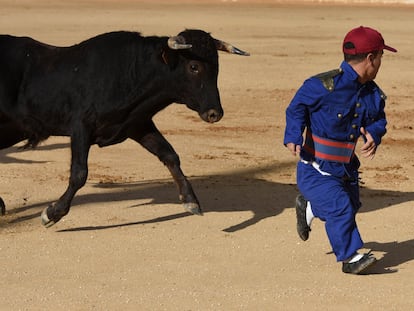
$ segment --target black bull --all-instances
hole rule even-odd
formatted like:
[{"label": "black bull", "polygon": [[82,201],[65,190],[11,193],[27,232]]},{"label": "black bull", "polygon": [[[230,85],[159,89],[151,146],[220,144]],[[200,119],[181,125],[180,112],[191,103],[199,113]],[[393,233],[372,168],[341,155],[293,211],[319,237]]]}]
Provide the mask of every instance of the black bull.
[{"label": "black bull", "polygon": [[[214,38],[202,30],[186,30],[174,37],[145,37],[133,32],[114,32],[100,35],[70,47],[57,47],[44,44],[27,37],[16,37],[0,34],[0,149],[7,148],[21,141],[27,140],[26,147],[33,147],[50,136],[69,136],[71,140],[71,167],[68,187],[61,197],[42,212],[42,223],[47,227],[52,226],[68,213],[74,195],[86,183],[88,172],[88,156],[91,145],[97,144],[101,147],[115,144],[131,138],[140,144],[166,165],[178,187],[179,195],[185,209],[194,214],[202,214],[198,200],[189,182],[182,172],[178,155],[156,127],[152,119],[155,114],[172,103],[180,103],[197,112],[204,121],[213,123],[219,121],[223,115],[217,83],[218,69],[218,50],[241,55],[250,55],[227,43]],[[0,210],[4,215],[5,209],[4,202],[0,197]]]}]

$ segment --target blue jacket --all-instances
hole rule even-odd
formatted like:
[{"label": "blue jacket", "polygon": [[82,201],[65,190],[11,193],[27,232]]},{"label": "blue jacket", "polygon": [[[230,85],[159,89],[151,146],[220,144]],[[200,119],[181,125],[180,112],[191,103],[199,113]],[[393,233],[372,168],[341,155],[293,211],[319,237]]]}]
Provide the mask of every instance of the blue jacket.
[{"label": "blue jacket", "polygon": [[[382,136],[386,133],[386,121],[384,109],[386,96],[373,80],[364,84],[358,83],[358,75],[347,62],[341,62],[341,72],[333,77],[333,90],[328,89],[317,76],[307,79],[297,92],[286,110],[286,126],[284,140],[284,144],[291,143],[298,145],[304,145],[303,133],[306,127],[318,136],[338,141],[355,141],[360,135],[360,128],[364,127],[372,136],[377,146],[380,144]],[[355,155],[351,163],[346,164],[316,159],[302,149],[301,158],[319,163],[320,169],[335,176],[341,177],[358,168],[360,163]]]}]

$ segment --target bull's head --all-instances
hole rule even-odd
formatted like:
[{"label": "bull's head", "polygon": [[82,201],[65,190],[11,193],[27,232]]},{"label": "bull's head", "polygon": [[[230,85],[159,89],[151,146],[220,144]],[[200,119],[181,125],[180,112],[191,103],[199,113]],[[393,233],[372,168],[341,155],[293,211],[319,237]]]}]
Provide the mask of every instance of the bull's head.
[{"label": "bull's head", "polygon": [[200,30],[185,30],[177,36],[168,38],[168,47],[172,50],[176,51],[179,55],[178,66],[175,68],[180,71],[179,77],[185,81],[180,81],[180,97],[178,101],[185,104],[191,109],[197,111],[203,120],[211,123],[219,121],[223,115],[223,111],[217,86],[218,66],[218,55],[217,50],[223,51],[234,54],[247,56],[250,54],[235,47],[228,43],[215,39],[209,34]]}]

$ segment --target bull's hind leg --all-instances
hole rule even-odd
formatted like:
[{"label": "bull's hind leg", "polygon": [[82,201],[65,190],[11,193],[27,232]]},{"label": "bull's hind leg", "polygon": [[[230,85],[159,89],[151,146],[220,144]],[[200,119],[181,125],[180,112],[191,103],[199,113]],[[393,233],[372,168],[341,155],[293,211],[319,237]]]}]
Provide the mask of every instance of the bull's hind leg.
[{"label": "bull's hind leg", "polygon": [[90,146],[90,140],[81,132],[71,136],[71,151],[72,157],[70,175],[68,188],[58,201],[44,209],[41,216],[42,224],[46,227],[50,227],[60,220],[64,216],[69,213],[71,203],[73,198],[76,193],[86,182],[88,174],[88,167],[87,163]]},{"label": "bull's hind leg", "polygon": [[[26,138],[24,134],[19,127],[12,122],[5,120],[0,117],[0,150],[5,149],[14,145],[22,141]],[[5,203],[0,196],[0,215],[5,215],[6,211]]]},{"label": "bull's hind leg", "polygon": [[164,163],[169,170],[178,187],[179,192],[179,196],[184,208],[192,214],[203,215],[197,198],[190,183],[184,175],[180,167],[180,162],[179,157],[167,140],[162,135],[152,122],[144,131],[141,129],[131,133],[131,131],[128,136],[139,143],[150,152],[158,157],[160,161]]},{"label": "bull's hind leg", "polygon": [[0,198],[0,215],[5,215],[6,210],[4,201],[3,201],[1,197]]}]

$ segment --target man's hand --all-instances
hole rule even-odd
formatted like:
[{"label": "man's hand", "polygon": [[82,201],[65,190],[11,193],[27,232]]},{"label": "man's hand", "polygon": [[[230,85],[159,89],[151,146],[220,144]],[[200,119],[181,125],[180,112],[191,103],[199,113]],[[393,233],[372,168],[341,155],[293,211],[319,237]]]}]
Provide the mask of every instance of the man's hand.
[{"label": "man's hand", "polygon": [[296,145],[293,143],[287,143],[286,146],[292,154],[293,155],[295,156],[300,154],[301,148],[301,146],[300,145]]},{"label": "man's hand", "polygon": [[360,131],[363,136],[364,134],[365,139],[365,143],[364,144],[361,148],[361,154],[363,157],[373,159],[375,155],[377,146],[376,146],[375,142],[369,132],[366,131],[364,127],[361,127]]}]

